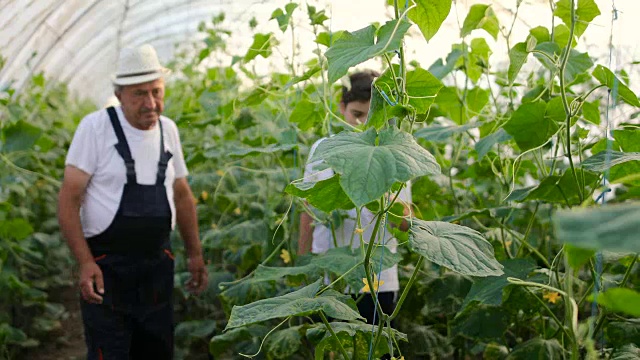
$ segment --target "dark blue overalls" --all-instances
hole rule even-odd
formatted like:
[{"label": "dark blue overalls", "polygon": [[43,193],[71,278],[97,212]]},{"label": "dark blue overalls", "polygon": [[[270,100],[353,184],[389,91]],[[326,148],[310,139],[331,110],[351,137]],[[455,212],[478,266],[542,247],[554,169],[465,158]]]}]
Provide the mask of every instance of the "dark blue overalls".
[{"label": "dark blue overalls", "polygon": [[103,273],[104,286],[103,304],[91,304],[81,299],[81,308],[88,351],[88,360],[173,359],[173,314],[172,297],[174,266],[173,257],[170,251],[171,211],[164,184],[167,166],[172,154],[165,150],[161,121],[159,120],[161,156],[158,165],[157,177],[155,185],[142,185],[137,183],[134,162],[126,139],[114,108],[110,106],[107,110],[118,141],[116,149],[125,162],[127,179],[115,218],[108,228],[100,234],[86,239],[91,251]]}]

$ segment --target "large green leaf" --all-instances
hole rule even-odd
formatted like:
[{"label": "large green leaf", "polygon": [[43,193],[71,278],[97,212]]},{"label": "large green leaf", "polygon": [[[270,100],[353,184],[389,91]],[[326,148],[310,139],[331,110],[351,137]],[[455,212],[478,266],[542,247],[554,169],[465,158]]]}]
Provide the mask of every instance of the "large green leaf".
[{"label": "large green leaf", "polygon": [[3,135],[3,143],[0,142],[0,150],[6,153],[16,151],[22,151],[31,150],[42,134],[43,130],[35,126],[24,121],[18,121],[18,122],[1,130]]},{"label": "large green leaf", "polygon": [[640,215],[640,203],[629,203],[590,208],[558,211],[553,219],[558,240],[584,248],[590,249],[640,253],[640,243],[637,238],[640,231],[640,223],[638,219]]},{"label": "large green leaf", "polygon": [[536,264],[529,259],[511,259],[499,262],[504,266],[504,275],[475,279],[473,284],[462,305],[463,308],[475,301],[487,305],[492,305],[497,306],[502,304],[505,293],[505,288],[510,285],[507,278],[511,277],[526,280],[531,272],[536,268]]},{"label": "large green leaf", "polygon": [[[591,21],[601,13],[594,0],[581,0],[576,2],[578,7],[575,11],[575,25],[574,32],[579,37],[583,34]],[[556,3],[556,10],[554,11],[554,15],[560,18],[569,27],[571,23],[571,0],[561,0]]]},{"label": "large green leaf", "polygon": [[13,219],[9,220],[0,221],[0,239],[8,240],[11,239],[20,241],[23,240],[33,233],[34,229],[25,219]]},{"label": "large green leaf", "polygon": [[415,7],[409,10],[408,16],[420,29],[427,42],[435,35],[444,21],[447,17],[450,11],[452,0],[415,0]]},{"label": "large green leaf", "polygon": [[640,161],[640,152],[628,152],[608,151],[604,150],[586,159],[581,163],[582,167],[588,170],[596,172],[603,172],[616,165],[622,164],[629,161]]},{"label": "large green leaf", "polygon": [[640,107],[640,102],[636,94],[632,91],[610,70],[602,65],[597,65],[593,72],[593,75],[601,84],[606,86],[613,91],[614,97],[617,94],[623,101],[633,106]]},{"label": "large green leaf", "polygon": [[436,103],[440,111],[446,115],[457,124],[461,125],[466,123],[471,118],[480,114],[489,101],[489,91],[478,87],[473,88],[466,93],[465,101],[462,103],[462,97],[458,93],[458,89],[454,87],[445,87],[441,89],[436,98]]},{"label": "large green leaf", "polygon": [[529,150],[540,146],[546,143],[558,130],[558,125],[552,120],[545,116],[547,106],[544,101],[538,101],[522,104],[511,116],[510,120],[504,126],[504,130],[514,138],[519,148],[523,151]]},{"label": "large green leaf", "polygon": [[342,209],[347,210],[355,207],[353,203],[345,193],[340,184],[340,175],[335,175],[330,178],[313,183],[309,182],[297,182],[291,183],[285,188],[285,192],[301,198],[305,198],[312,206],[324,212],[329,212],[338,209]]},{"label": "large green leaf", "polygon": [[483,29],[489,33],[493,38],[497,40],[497,36],[499,32],[499,22],[497,17],[490,5],[480,4],[476,4],[471,6],[468,14],[464,21],[460,36],[463,37],[469,35],[474,29]]},{"label": "large green leaf", "polygon": [[593,62],[590,57],[588,53],[581,53],[574,49],[571,49],[567,63],[565,67],[565,79],[567,83],[571,83],[578,78],[579,75],[584,74],[593,66]]},{"label": "large green leaf", "polygon": [[626,320],[612,321],[607,323],[606,327],[607,343],[612,345],[614,347],[620,347],[628,343],[640,344],[640,319],[624,319]]},{"label": "large green leaf", "polygon": [[409,241],[413,250],[433,262],[462,274],[481,277],[490,276],[498,276],[503,274],[502,266],[495,258],[493,249],[490,243],[486,240],[476,231],[470,228],[454,224],[437,221],[426,221],[414,218],[410,229]]},{"label": "large green leaf", "polygon": [[404,182],[420,176],[440,173],[440,167],[430,153],[416,143],[415,139],[409,134],[393,127],[382,130],[378,135],[374,129],[369,129],[363,133],[343,132],[327,139],[319,144],[310,161],[324,160],[336,173],[340,174],[340,184],[353,203],[358,207],[362,206],[383,196],[395,182]]},{"label": "large green leaf", "polygon": [[519,345],[507,356],[506,360],[539,360],[543,359],[548,360],[560,360],[565,359],[564,354],[564,349],[556,339],[547,340],[540,338],[535,338]]},{"label": "large green leaf", "polygon": [[217,335],[211,338],[209,345],[209,350],[211,354],[215,354],[217,355],[225,353],[229,348],[242,342],[254,338],[261,339],[268,333],[270,329],[262,325],[251,325],[246,327],[238,328],[233,329],[222,334]]},{"label": "large green leaf", "polygon": [[346,31],[340,38],[339,37],[327,51],[325,55],[328,61],[328,79],[330,83],[333,83],[347,73],[349,68],[384,53],[396,50],[400,47],[402,39],[409,28],[411,24],[403,20],[393,20],[388,22],[384,25],[376,32],[376,28],[372,25],[356,31],[352,33]]},{"label": "large green leaf", "polygon": [[174,332],[176,340],[180,342],[187,343],[193,340],[200,339],[208,337],[215,331],[216,327],[216,323],[214,320],[204,319],[202,320],[195,320],[180,322],[176,327]]},{"label": "large green leaf", "polygon": [[272,144],[262,147],[233,147],[227,151],[228,155],[243,157],[260,154],[272,154],[280,152],[286,152],[298,148],[298,144]]},{"label": "large green leaf", "polygon": [[598,295],[596,298],[597,303],[605,307],[609,310],[615,312],[620,312],[637,318],[640,317],[640,293],[628,288],[610,288],[603,293]]},{"label": "large green leaf", "polygon": [[[417,114],[422,114],[427,113],[434,102],[439,91],[443,86],[442,82],[428,71],[420,68],[407,72],[405,89],[409,98],[409,105],[413,106]],[[378,92],[383,91],[389,95],[395,88],[395,81],[392,74],[400,74],[400,69],[399,65],[393,65],[393,71],[387,69],[380,77],[375,80],[374,85]],[[378,111],[382,111],[382,106],[372,103],[378,99],[372,98],[371,110]],[[380,104],[385,106],[385,112],[388,106],[380,94],[377,95],[384,101]],[[376,121],[372,126],[380,127],[383,123]],[[370,117],[376,117],[376,114],[370,114]]]},{"label": "large green leaf", "polygon": [[342,295],[330,290],[325,292],[319,296],[316,296],[321,286],[321,278],[314,283],[296,291],[285,295],[257,301],[253,303],[242,306],[234,306],[227,324],[225,331],[231,329],[256,323],[272,319],[281,318],[292,316],[306,316],[323,311],[326,315],[335,319],[346,320],[354,320],[362,318],[355,309],[355,304],[350,296]]},{"label": "large green leaf", "polygon": [[289,120],[290,122],[297,123],[300,130],[305,131],[311,128],[317,124],[323,121],[324,117],[323,112],[319,105],[315,103],[305,99],[303,99],[296,104],[293,110],[290,115]]}]

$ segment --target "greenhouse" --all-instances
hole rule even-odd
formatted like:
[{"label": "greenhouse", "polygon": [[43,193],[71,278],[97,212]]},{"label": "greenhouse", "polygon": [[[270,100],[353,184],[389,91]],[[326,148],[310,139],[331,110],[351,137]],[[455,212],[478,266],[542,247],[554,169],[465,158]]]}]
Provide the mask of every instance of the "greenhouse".
[{"label": "greenhouse", "polygon": [[0,360],[228,359],[640,359],[640,144],[640,51],[636,37],[640,3],[620,0],[289,0],[119,0],[0,0]]}]

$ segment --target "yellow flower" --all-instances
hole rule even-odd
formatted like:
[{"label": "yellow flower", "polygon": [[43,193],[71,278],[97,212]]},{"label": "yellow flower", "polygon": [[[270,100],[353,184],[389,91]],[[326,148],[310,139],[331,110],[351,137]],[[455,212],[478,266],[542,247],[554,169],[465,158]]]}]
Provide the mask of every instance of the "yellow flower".
[{"label": "yellow flower", "polygon": [[216,174],[221,177],[225,176],[224,175],[224,171],[223,171],[219,169],[219,170],[216,171]]},{"label": "yellow flower", "polygon": [[238,207],[234,209],[234,214],[236,215],[240,215],[241,213],[241,211],[239,207]]},{"label": "yellow flower", "polygon": [[218,225],[216,223],[212,223],[211,225],[211,229],[218,229]]},{"label": "yellow flower", "polygon": [[285,264],[287,264],[291,262],[291,256],[288,250],[284,249],[282,249],[280,256]]},{"label": "yellow flower", "polygon": [[210,194],[206,191],[202,191],[201,196],[202,200],[206,200],[205,201],[208,199],[209,195]]},{"label": "yellow flower", "polygon": [[506,248],[507,247],[511,247],[512,243],[512,240],[507,240],[509,241],[505,241]]},{"label": "yellow flower", "polygon": [[360,234],[361,234],[365,231],[361,228],[356,228],[355,231],[355,233]]},{"label": "yellow flower", "polygon": [[545,292],[543,295],[543,299],[545,299],[549,302],[555,304],[560,298],[560,294],[557,292],[545,291]]},{"label": "yellow flower", "polygon": [[[384,281],[378,279],[376,275],[374,273],[373,276],[373,282],[374,284],[373,289],[374,291],[378,291],[379,287],[380,286],[384,284]],[[371,292],[370,284],[368,283],[367,278],[363,278],[362,280],[365,285],[361,290],[362,291],[366,293]]]}]

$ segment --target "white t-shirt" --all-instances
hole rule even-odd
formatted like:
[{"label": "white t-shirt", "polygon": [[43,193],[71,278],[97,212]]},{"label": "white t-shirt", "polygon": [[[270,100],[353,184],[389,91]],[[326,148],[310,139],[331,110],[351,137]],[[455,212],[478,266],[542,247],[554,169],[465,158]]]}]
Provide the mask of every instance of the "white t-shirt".
[{"label": "white t-shirt", "polygon": [[[81,207],[80,213],[82,226],[85,237],[95,236],[103,232],[112,222],[119,206],[126,180],[126,169],[122,158],[114,146],[118,141],[106,109],[102,109],[86,116],[80,123],[75,133],[64,164],[73,166],[91,175]],[[135,164],[135,168],[138,184],[151,185],[155,184],[160,156],[160,134],[158,125],[149,130],[136,129],[126,120],[121,107],[115,107]],[[172,214],[172,229],[175,225],[175,208],[173,196],[173,188],[174,180],[188,175],[177,128],[174,122],[167,117],[161,116],[165,149],[173,154],[166,171],[165,185]]]},{"label": "white t-shirt", "polygon": [[[331,228],[321,224],[316,224],[313,230],[312,253],[321,254],[334,247],[333,237]],[[347,210],[347,218],[344,219],[341,226],[335,229],[336,238],[336,242],[339,247],[348,246],[351,241],[354,232],[357,226],[357,216],[356,209]],[[334,172],[324,164],[322,160],[315,160],[317,161],[307,163],[305,167],[303,182],[316,182],[327,179],[333,176]],[[379,279],[384,282],[378,289],[382,292],[393,292],[399,290],[399,282],[398,278],[397,265],[384,270],[380,274]],[[360,222],[363,229],[362,238],[366,240],[370,239],[375,225],[375,214],[363,206],[360,215]],[[386,245],[389,250],[394,253],[397,251],[397,241],[391,234],[387,228],[381,226],[378,232],[377,239],[377,243]],[[397,200],[406,204],[410,204],[411,200],[411,194],[410,183],[401,190]],[[322,138],[314,143],[310,150],[309,158],[311,158],[320,142],[327,138]],[[356,248],[360,246],[360,238],[358,233],[353,238],[352,248]],[[380,265],[374,264],[374,270]]]}]

